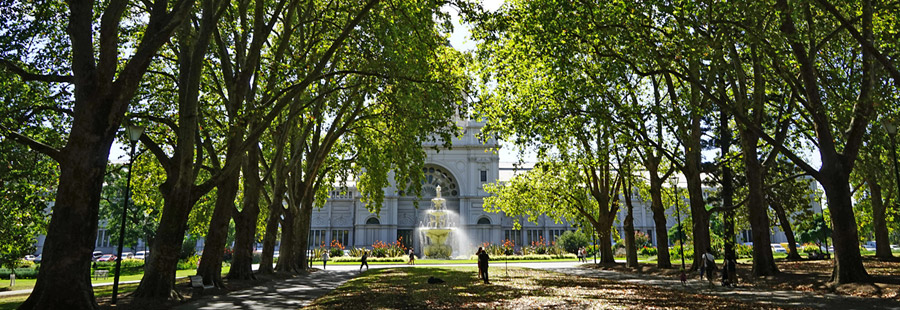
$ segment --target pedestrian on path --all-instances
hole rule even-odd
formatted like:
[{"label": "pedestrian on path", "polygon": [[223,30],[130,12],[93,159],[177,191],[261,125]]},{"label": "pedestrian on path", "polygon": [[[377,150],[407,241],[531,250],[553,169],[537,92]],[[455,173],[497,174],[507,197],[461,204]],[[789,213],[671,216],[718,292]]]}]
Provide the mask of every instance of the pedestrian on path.
[{"label": "pedestrian on path", "polygon": [[413,250],[411,248],[409,251],[409,259],[408,264],[411,265],[415,265],[415,260],[416,258]]},{"label": "pedestrian on path", "polygon": [[483,280],[485,284],[489,284],[488,270],[488,266],[489,256],[483,248],[484,247],[479,247],[478,256],[478,263],[479,275]]},{"label": "pedestrian on path", "polygon": [[715,257],[712,253],[712,249],[708,247],[706,253],[701,256],[702,265],[705,265],[706,272],[706,276],[709,283],[709,287],[713,285],[713,276],[716,269],[715,262]]},{"label": "pedestrian on path", "polygon": [[369,267],[367,262],[368,252],[366,251],[364,251],[362,256],[361,259],[361,265],[359,269],[361,271],[363,266],[365,266],[368,271],[369,269]]},{"label": "pedestrian on path", "polygon": [[324,251],[322,256],[323,260],[323,270],[327,269],[326,268],[327,261],[329,260],[329,255],[327,250],[325,251]]}]

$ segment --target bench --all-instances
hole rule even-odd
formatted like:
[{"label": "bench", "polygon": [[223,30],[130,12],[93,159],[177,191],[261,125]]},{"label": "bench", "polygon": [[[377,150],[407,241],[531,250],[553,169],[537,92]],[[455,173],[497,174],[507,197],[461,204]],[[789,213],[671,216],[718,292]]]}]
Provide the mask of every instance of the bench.
[{"label": "bench", "polygon": [[108,276],[109,270],[95,270],[94,273],[94,279],[99,279],[103,278],[104,279],[108,278]]},{"label": "bench", "polygon": [[215,285],[206,285],[204,284],[202,276],[199,275],[189,276],[191,286],[193,290],[193,296],[201,296],[205,290],[211,290],[215,288]]}]

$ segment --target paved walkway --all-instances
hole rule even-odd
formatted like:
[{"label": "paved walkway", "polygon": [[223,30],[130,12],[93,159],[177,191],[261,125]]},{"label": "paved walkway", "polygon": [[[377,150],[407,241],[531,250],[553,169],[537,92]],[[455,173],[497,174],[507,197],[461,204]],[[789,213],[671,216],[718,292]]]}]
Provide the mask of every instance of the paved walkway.
[{"label": "paved walkway", "polygon": [[[884,299],[874,303],[872,299],[798,291],[777,291],[758,289],[750,287],[725,288],[715,284],[710,288],[707,281],[702,281],[696,278],[688,281],[687,285],[682,285],[680,280],[676,279],[650,275],[639,275],[606,270],[600,270],[585,268],[543,268],[547,270],[573,275],[606,279],[624,282],[657,286],[689,292],[722,297],[751,302],[757,302],[779,306],[785,306],[808,307],[820,309],[845,309],[849,310],[878,309],[895,309],[900,310],[900,301]],[[713,282],[721,284],[718,280]]]}]

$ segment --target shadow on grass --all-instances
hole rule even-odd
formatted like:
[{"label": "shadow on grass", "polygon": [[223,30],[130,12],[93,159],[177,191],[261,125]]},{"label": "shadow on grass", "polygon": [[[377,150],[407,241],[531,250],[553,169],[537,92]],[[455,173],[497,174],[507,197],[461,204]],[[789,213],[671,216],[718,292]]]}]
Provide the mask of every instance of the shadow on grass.
[{"label": "shadow on grass", "polygon": [[[477,277],[475,268],[468,267],[458,268],[404,268],[371,270],[366,272],[310,305],[310,309],[358,309],[379,308],[402,309],[451,309],[482,308],[500,301],[515,299],[523,295],[523,291],[510,286],[502,285],[498,280],[493,284],[483,284]],[[432,284],[426,283],[431,276],[442,279],[446,283]]]}]

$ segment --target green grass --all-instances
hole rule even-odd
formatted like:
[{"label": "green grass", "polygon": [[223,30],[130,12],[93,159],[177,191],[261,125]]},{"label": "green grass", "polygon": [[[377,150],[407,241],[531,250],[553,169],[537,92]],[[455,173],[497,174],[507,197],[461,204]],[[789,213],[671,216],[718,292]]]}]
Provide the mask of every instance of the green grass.
[{"label": "green grass", "polygon": [[[694,294],[651,286],[600,279],[575,276],[527,268],[509,268],[507,274],[505,268],[491,267],[491,284],[484,284],[477,278],[475,267],[424,267],[420,268],[395,268],[370,270],[347,282],[335,290],[317,299],[305,309],[533,309],[543,308],[564,309],[597,308],[601,309],[686,308],[707,308],[712,304],[724,309],[754,309],[767,308],[763,305],[743,303],[719,297]],[[443,284],[430,284],[426,281],[432,276],[445,280]]]},{"label": "green grass", "polygon": [[[29,294],[24,294],[2,297],[0,297],[0,310],[15,309],[20,304],[25,301]],[[109,278],[103,279],[92,279],[92,284],[100,284],[104,286],[94,287],[94,292],[96,297],[107,296],[111,295],[113,280],[114,280],[111,274]],[[13,290],[22,290],[33,289],[36,279],[17,279]],[[135,290],[139,283],[128,283],[119,285],[120,293],[127,293]],[[140,280],[143,276],[143,274],[120,276],[120,282],[133,281]],[[176,278],[181,277],[185,277],[196,274],[196,270],[178,270],[176,273]],[[230,268],[229,266],[223,266],[222,270],[223,274],[227,274]],[[0,288],[9,287],[9,281],[6,280]]]},{"label": "green grass", "polygon": [[[452,260],[430,259],[418,259],[414,262],[418,265],[431,265],[454,264],[473,264],[477,263],[477,260],[470,259],[466,260]],[[577,261],[577,259],[567,258],[565,259],[535,260],[509,260],[508,262],[514,263],[517,262],[566,262],[570,261],[572,262]],[[369,261],[368,265],[391,265],[406,264],[406,262],[375,262]],[[328,265],[360,265],[360,262],[329,262]],[[496,261],[492,259],[491,263],[502,263],[508,261],[502,260]],[[321,261],[313,263],[314,267],[316,264],[321,265]]]}]

